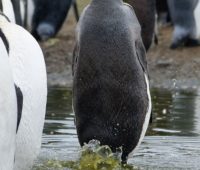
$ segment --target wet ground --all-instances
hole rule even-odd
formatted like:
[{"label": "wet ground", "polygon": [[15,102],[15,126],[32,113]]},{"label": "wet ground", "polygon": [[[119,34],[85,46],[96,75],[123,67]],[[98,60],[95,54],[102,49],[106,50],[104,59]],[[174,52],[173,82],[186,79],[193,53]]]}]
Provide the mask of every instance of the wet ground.
[{"label": "wet ground", "polygon": [[[199,170],[200,168],[200,90],[176,90],[178,89],[168,90],[155,88],[151,90],[153,105],[153,116],[154,114],[153,122],[149,127],[147,134],[141,145],[135,153],[134,156],[129,159],[129,164],[136,166],[138,169],[165,170]],[[47,160],[58,160],[58,162],[62,160],[66,161],[78,159],[80,154],[80,147],[78,141],[74,124],[74,116],[71,107],[71,90],[66,88],[50,88],[49,91],[47,113],[44,131],[42,148],[41,153],[36,163],[36,168],[43,167],[43,170],[48,170],[48,167],[44,168],[43,166]]]}]

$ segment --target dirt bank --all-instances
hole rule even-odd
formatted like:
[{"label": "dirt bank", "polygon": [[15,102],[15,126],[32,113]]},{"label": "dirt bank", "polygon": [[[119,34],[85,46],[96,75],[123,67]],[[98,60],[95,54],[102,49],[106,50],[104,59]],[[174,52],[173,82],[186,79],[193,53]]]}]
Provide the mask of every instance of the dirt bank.
[{"label": "dirt bank", "polygon": [[[147,55],[148,56],[149,70],[151,82],[151,87],[174,88],[174,83],[176,83],[176,87],[185,88],[197,88],[200,84],[200,47],[196,48],[180,48],[177,50],[170,50],[169,48],[171,39],[172,27],[165,27],[160,30],[159,37],[159,44],[151,48]],[[72,85],[71,67],[72,55],[74,43],[74,33],[76,22],[72,12],[71,11],[68,18],[64,24],[61,31],[59,33],[55,38],[41,44],[43,51],[45,55],[45,59],[47,67],[48,77],[48,86],[64,86],[71,87]]]}]

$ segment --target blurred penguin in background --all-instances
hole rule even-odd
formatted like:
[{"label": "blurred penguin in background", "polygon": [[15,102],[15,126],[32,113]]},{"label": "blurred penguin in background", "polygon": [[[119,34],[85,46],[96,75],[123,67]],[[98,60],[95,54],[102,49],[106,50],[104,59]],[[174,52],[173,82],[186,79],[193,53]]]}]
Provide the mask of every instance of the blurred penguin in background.
[{"label": "blurred penguin in background", "polygon": [[156,14],[156,4],[155,0],[125,0],[125,2],[131,5],[135,11],[137,17],[141,26],[142,32],[142,37],[145,48],[147,50],[149,49],[151,45],[154,38],[155,32]]},{"label": "blurred penguin in background", "polygon": [[[17,117],[17,126],[13,123],[16,127],[15,128],[16,143],[15,148],[15,153],[14,170],[29,170],[32,166],[34,161],[39,153],[40,149],[45,116],[46,111],[47,89],[47,83],[46,70],[43,53],[37,42],[30,33],[20,26],[10,22],[8,18],[4,14],[0,14],[0,32],[1,37],[4,42],[7,52],[7,57],[9,61],[9,65],[6,66],[11,68],[16,91],[17,101],[17,112],[15,113]],[[6,168],[1,170],[7,170]]]},{"label": "blurred penguin in background", "polygon": [[33,36],[38,40],[46,40],[56,35],[59,30],[64,22],[67,15],[71,6],[73,5],[75,15],[77,22],[79,18],[79,15],[77,5],[75,0],[20,0],[0,0],[0,8],[6,16],[8,16],[9,20],[13,23],[15,23],[21,26],[22,26],[32,33]]},{"label": "blurred penguin in background", "polygon": [[76,5],[76,1],[70,0],[34,0],[35,2],[35,9],[32,22],[32,33],[34,37],[38,40],[47,40],[47,39],[52,37],[55,36],[60,29],[65,20],[66,17],[72,4],[74,5],[76,18],[78,19],[78,13]]},{"label": "blurred penguin in background", "polygon": [[180,46],[199,46],[200,44],[198,37],[197,24],[198,21],[196,19],[200,17],[200,14],[199,16],[195,18],[195,10],[199,2],[199,0],[168,0],[168,2],[170,13],[171,18],[174,25],[173,39],[172,40],[171,49],[174,49]]}]

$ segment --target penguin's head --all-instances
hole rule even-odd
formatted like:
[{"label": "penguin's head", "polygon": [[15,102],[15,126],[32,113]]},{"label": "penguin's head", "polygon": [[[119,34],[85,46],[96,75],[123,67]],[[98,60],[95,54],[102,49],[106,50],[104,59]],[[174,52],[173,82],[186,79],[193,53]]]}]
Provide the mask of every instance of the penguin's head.
[{"label": "penguin's head", "polygon": [[56,31],[54,26],[51,24],[49,23],[44,22],[40,23],[36,29],[36,37],[38,37],[38,39],[44,41],[54,36],[55,35],[55,31]]}]

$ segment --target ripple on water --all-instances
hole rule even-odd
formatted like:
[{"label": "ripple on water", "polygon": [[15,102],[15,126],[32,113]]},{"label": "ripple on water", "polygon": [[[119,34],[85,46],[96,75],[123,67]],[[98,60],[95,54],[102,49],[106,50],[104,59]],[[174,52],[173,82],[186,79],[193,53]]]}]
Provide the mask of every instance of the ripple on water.
[{"label": "ripple on water", "polygon": [[[147,135],[141,145],[136,151],[133,157],[129,159],[129,163],[136,166],[140,169],[151,170],[185,170],[183,169],[200,170],[200,94],[199,90],[194,90],[186,91],[174,89],[173,91],[160,89],[152,89],[153,113],[154,117],[153,122],[149,127]],[[43,137],[43,142],[40,156],[36,162],[36,168],[44,168],[44,170],[48,170],[50,167],[43,167],[45,162],[49,161],[56,160],[58,164],[62,161],[74,161],[78,160],[81,153],[74,124],[74,118],[71,107],[71,90],[63,88],[58,88],[54,89],[50,89],[48,98],[47,113]]]}]

